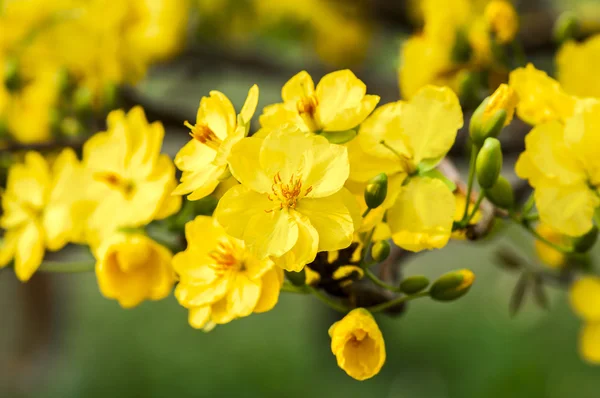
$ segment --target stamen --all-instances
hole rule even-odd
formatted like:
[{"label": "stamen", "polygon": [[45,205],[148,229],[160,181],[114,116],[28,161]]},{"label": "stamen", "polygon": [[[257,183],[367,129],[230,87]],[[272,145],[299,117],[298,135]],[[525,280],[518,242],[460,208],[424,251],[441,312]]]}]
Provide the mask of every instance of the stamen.
[{"label": "stamen", "polygon": [[222,142],[210,128],[206,124],[200,123],[195,124],[197,125],[191,125],[187,120],[183,123],[187,127],[191,129],[190,136],[214,150],[218,150]]}]

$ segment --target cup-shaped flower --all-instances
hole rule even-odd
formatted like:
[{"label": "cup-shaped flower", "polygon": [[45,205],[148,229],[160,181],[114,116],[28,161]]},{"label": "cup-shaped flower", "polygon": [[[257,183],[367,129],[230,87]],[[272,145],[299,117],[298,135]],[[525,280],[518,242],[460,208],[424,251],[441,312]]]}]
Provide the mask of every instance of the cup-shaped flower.
[{"label": "cup-shaped flower", "polygon": [[220,182],[229,176],[227,162],[232,146],[246,136],[249,128],[249,124],[257,105],[259,92],[258,88],[255,84],[250,90],[240,113],[237,117],[233,106],[228,98],[219,91],[211,91],[209,96],[201,99],[196,118],[196,122],[193,126],[186,121],[185,125],[191,129],[190,134],[192,138],[178,153],[175,158],[175,165],[183,172],[180,183],[172,194],[177,195],[189,194],[188,200],[198,200],[212,193]]},{"label": "cup-shaped flower", "polygon": [[164,132],[163,126],[158,122],[148,124],[142,107],[135,107],[126,114],[120,110],[111,112],[107,117],[108,130],[92,136],[85,144],[83,150],[83,164],[89,177],[85,187],[91,200],[95,200],[97,205],[88,220],[86,233],[89,243],[93,246],[98,245],[103,238],[110,235],[119,227],[135,227],[144,225],[155,219],[166,217],[179,209],[182,198],[170,195],[175,183],[175,170],[172,162],[168,156],[160,153]]},{"label": "cup-shaped flower", "polygon": [[65,148],[51,165],[37,152],[28,152],[23,163],[15,164],[9,168],[6,190],[2,194],[3,215],[0,219],[0,226],[6,230],[0,249],[0,268],[7,265],[14,257],[16,275],[22,281],[27,281],[39,267],[43,259],[45,247],[53,251],[61,249],[66,243],[80,240],[84,217],[79,211],[82,173],[80,164],[73,150]]},{"label": "cup-shaped flower", "polygon": [[141,234],[115,233],[104,240],[94,253],[96,260],[96,274],[100,291],[107,298],[116,299],[123,308],[133,308],[145,300],[161,300],[169,295],[175,282],[175,275],[171,265],[172,253],[165,247],[146,236]]},{"label": "cup-shaped flower", "polygon": [[271,259],[258,259],[247,250],[243,242],[230,236],[212,217],[199,216],[185,225],[185,233],[188,245],[185,251],[176,254],[173,260],[173,266],[179,277],[179,283],[174,293],[181,305],[189,309],[189,322],[192,327],[209,329],[216,324],[225,324],[235,319],[255,313],[265,312],[273,308],[277,302],[283,281],[283,270],[275,265]]},{"label": "cup-shaped flower", "polygon": [[341,70],[325,75],[315,87],[311,76],[305,71],[300,72],[289,80],[282,88],[282,96],[283,102],[267,106],[260,117],[261,126],[269,130],[286,123],[295,123],[304,131],[312,132],[327,131],[336,132],[349,130],[359,125],[373,110],[379,101],[379,96],[366,94],[366,85],[349,70]]},{"label": "cup-shaped flower", "polygon": [[215,211],[215,217],[229,234],[244,241],[248,248],[260,259],[268,256],[279,257],[278,264],[291,271],[298,271],[315,258],[317,252],[343,249],[351,244],[355,226],[359,221],[358,206],[354,197],[343,186],[348,177],[349,167],[346,147],[331,144],[323,137],[306,134],[293,125],[288,125],[270,133],[265,139],[254,137],[246,138],[234,146],[229,161],[231,172],[241,184],[230,189],[221,199]]},{"label": "cup-shaped flower", "polygon": [[595,364],[600,364],[600,278],[593,276],[584,276],[573,284],[570,291],[570,297],[571,305],[575,313],[581,317],[585,322],[580,337],[580,352],[584,359]]},{"label": "cup-shaped flower", "polygon": [[329,332],[331,339],[331,348],[333,353],[337,359],[338,366],[342,369],[350,376],[357,380],[366,380],[378,374],[385,362],[386,356],[384,339],[378,326],[371,314],[365,309],[361,308],[357,308],[348,313],[343,319],[335,323],[330,327]]}]

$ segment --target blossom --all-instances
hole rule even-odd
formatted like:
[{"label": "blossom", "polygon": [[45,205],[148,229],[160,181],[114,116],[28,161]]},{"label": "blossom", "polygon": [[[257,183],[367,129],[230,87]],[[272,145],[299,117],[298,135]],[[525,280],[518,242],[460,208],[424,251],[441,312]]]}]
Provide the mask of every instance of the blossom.
[{"label": "blossom", "polygon": [[409,102],[400,101],[384,105],[376,110],[362,125],[357,138],[348,144],[351,167],[350,178],[359,182],[364,181],[378,173],[385,172],[388,176],[388,195],[382,206],[381,214],[387,210],[387,222],[391,230],[392,238],[397,245],[411,251],[443,247],[450,237],[455,209],[455,200],[451,191],[442,181],[420,174],[420,170],[432,170],[450,149],[454,142],[457,131],[463,124],[462,112],[456,96],[450,89],[427,86],[420,90]]},{"label": "blossom", "polygon": [[498,42],[504,44],[513,41],[518,31],[518,16],[514,8],[510,2],[503,0],[492,0],[487,5],[484,12],[485,19]]},{"label": "blossom", "polygon": [[564,90],[569,94],[584,97],[600,97],[600,82],[597,77],[598,76],[592,72],[600,67],[600,35],[595,35],[580,43],[573,41],[566,42],[560,49],[556,55],[557,78]]},{"label": "blossom", "polygon": [[88,176],[86,187],[88,197],[96,201],[97,205],[88,219],[86,231],[87,239],[92,246],[96,246],[103,237],[111,235],[118,227],[139,227],[147,224],[152,220],[166,217],[179,209],[181,198],[169,196],[175,184],[175,172],[173,164],[169,157],[160,153],[164,132],[163,126],[158,122],[148,124],[142,107],[135,107],[126,114],[120,110],[111,112],[107,118],[108,131],[95,134],[83,146],[83,164]]},{"label": "blossom", "polygon": [[276,266],[271,259],[258,259],[247,250],[243,242],[228,235],[225,231],[212,217],[199,216],[185,225],[185,234],[188,245],[185,251],[176,254],[173,260],[173,266],[179,277],[179,283],[174,293],[181,305],[189,309],[189,324],[195,328],[210,328],[215,324],[225,324],[235,319],[255,313],[265,312],[273,308],[277,302],[283,281],[283,270]]},{"label": "blossom", "polygon": [[570,291],[570,297],[571,305],[575,313],[586,322],[581,332],[579,345],[581,354],[586,361],[595,364],[600,364],[600,278],[593,276],[584,276],[572,285]]},{"label": "blossom", "polygon": [[243,139],[233,147],[229,162],[232,174],[242,184],[233,187],[221,198],[214,214],[218,221],[229,234],[244,241],[248,248],[260,259],[270,256],[279,257],[278,264],[289,270],[297,271],[313,261],[318,251],[331,251],[348,247],[351,243],[355,228],[359,221],[358,207],[354,198],[343,186],[350,172],[346,147],[330,144],[324,137],[305,134],[295,126],[287,125],[270,133],[266,138],[252,137]]},{"label": "blossom", "polygon": [[38,152],[26,152],[24,163],[14,164],[9,170],[6,190],[2,196],[3,215],[0,219],[0,226],[6,230],[0,250],[0,267],[6,266],[14,258],[16,275],[22,281],[28,281],[42,262],[45,248],[56,252],[69,242],[79,240],[82,229],[81,222],[83,218],[77,207],[80,178],[80,166],[73,149],[64,149],[51,166]]},{"label": "blossom", "polygon": [[282,102],[265,107],[259,119],[262,127],[268,129],[275,129],[286,123],[295,123],[302,131],[315,132],[327,131],[334,132],[339,132],[351,129],[363,122],[376,106],[379,101],[379,96],[366,94],[366,85],[349,70],[340,70],[326,75],[320,80],[315,89],[313,81],[309,74],[305,71],[300,72],[289,80],[282,88]]},{"label": "blossom", "polygon": [[384,339],[378,326],[370,313],[365,308],[357,308],[348,313],[343,319],[335,323],[330,327],[329,332],[331,339],[331,348],[333,353],[337,359],[338,366],[342,369],[350,376],[357,380],[366,380],[378,374],[385,362],[386,356]]},{"label": "blossom", "polygon": [[249,124],[257,105],[259,90],[255,84],[250,90],[245,103],[237,118],[232,104],[225,95],[217,91],[211,91],[209,97],[203,97],[200,102],[195,125],[186,124],[191,130],[192,139],[179,151],[175,158],[175,164],[183,172],[180,183],[173,193],[177,195],[188,194],[188,200],[195,200],[200,199],[212,193],[220,182],[229,176],[227,160],[233,145],[241,140],[248,132]]},{"label": "blossom", "polygon": [[172,254],[168,249],[142,234],[115,233],[104,240],[94,253],[96,260],[95,270],[100,290],[105,297],[118,300],[119,304],[124,308],[131,308],[136,306],[146,299],[153,300],[161,300],[169,295],[175,281],[175,277],[171,264]]}]

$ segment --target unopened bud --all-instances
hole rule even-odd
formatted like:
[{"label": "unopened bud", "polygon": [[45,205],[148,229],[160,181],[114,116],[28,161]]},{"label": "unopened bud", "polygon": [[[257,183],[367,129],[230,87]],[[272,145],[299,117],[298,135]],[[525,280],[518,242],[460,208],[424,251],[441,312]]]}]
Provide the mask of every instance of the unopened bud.
[{"label": "unopened bud", "polygon": [[382,240],[375,243],[372,248],[371,253],[372,259],[379,263],[386,260],[390,254],[391,250],[391,246],[387,240]]},{"label": "unopened bud", "polygon": [[571,40],[575,39],[579,33],[580,27],[579,21],[575,14],[571,12],[564,12],[559,16],[554,25],[553,32],[554,38],[556,42],[560,44],[565,42]]},{"label": "unopened bud", "polygon": [[286,278],[295,286],[302,286],[305,284],[306,280],[305,270],[303,268],[301,271],[295,272],[284,270]]},{"label": "unopened bud", "polygon": [[498,207],[506,209],[511,209],[514,204],[514,193],[511,185],[505,177],[499,176],[495,184],[490,188],[485,190],[485,194],[489,201]]},{"label": "unopened bud", "polygon": [[574,239],[573,242],[573,247],[577,252],[582,253],[589,251],[593,247],[597,240],[598,234],[599,232],[597,226],[594,225],[587,233]]},{"label": "unopened bud", "polygon": [[430,281],[424,276],[417,275],[419,276],[414,276],[408,277],[402,281],[399,287],[402,292],[408,295],[412,295],[420,292],[424,290],[429,285]]},{"label": "unopened bud", "polygon": [[476,160],[476,172],[478,183],[482,189],[489,189],[495,184],[500,174],[502,168],[503,158],[500,140],[490,137],[485,140],[483,145],[480,150]]},{"label": "unopened bud", "polygon": [[16,91],[20,89],[22,83],[21,78],[19,71],[19,63],[17,59],[12,57],[4,60],[4,71],[3,78],[4,84],[8,91]]},{"label": "unopened bud", "polygon": [[465,269],[453,271],[443,275],[437,280],[433,284],[430,290],[430,295],[432,299],[439,301],[451,301],[459,298],[468,292],[473,283],[475,276],[472,271]]},{"label": "unopened bud", "polygon": [[472,141],[476,146],[481,147],[487,137],[497,137],[503,127],[509,124],[513,118],[518,100],[516,92],[509,86],[505,84],[501,84],[493,94],[482,102],[473,114],[470,122],[469,131]]},{"label": "unopened bud", "polygon": [[369,209],[374,209],[381,205],[384,201],[387,195],[388,182],[388,178],[385,173],[381,173],[376,176],[370,179],[365,187],[364,196],[365,201]]}]

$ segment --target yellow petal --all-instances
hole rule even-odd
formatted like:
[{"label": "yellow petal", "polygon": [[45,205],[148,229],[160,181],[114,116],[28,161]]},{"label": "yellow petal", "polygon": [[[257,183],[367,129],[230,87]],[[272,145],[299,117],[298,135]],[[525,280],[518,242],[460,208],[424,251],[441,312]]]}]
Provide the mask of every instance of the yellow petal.
[{"label": "yellow petal", "polygon": [[28,281],[41,264],[44,254],[44,238],[43,231],[39,225],[34,222],[29,222],[19,234],[15,257],[15,272],[19,280],[24,282]]},{"label": "yellow petal", "polygon": [[301,71],[290,79],[283,87],[281,92],[282,98],[285,102],[292,101],[296,101],[304,97],[308,97],[314,94],[314,84],[312,79],[309,74],[305,71]]},{"label": "yellow petal", "polygon": [[303,269],[305,265],[315,260],[319,244],[319,236],[316,229],[312,225],[307,217],[295,211],[292,213],[298,227],[298,239],[292,248],[282,256],[275,259],[277,265],[289,271],[297,272]]},{"label": "yellow petal", "polygon": [[178,169],[185,171],[195,171],[203,168],[212,163],[218,153],[208,146],[203,144],[198,139],[192,139],[185,144],[178,152],[175,157],[174,162]]},{"label": "yellow petal", "polygon": [[587,321],[596,321],[600,322],[600,278],[593,276],[584,276],[572,284],[570,291],[570,299],[571,305],[575,313]]},{"label": "yellow petal", "polygon": [[229,189],[220,200],[214,212],[214,216],[217,220],[225,229],[227,233],[241,240],[247,227],[250,219],[257,214],[267,214],[264,212],[274,208],[273,201],[268,200],[267,195],[257,193],[248,189],[242,185],[238,185]]},{"label": "yellow petal", "polygon": [[353,140],[346,144],[350,166],[350,173],[349,178],[354,181],[365,182],[382,172],[386,173],[389,176],[403,171],[402,165],[398,160],[387,148],[385,153],[390,152],[391,156],[382,157],[374,156],[365,151],[359,142],[361,135],[360,133],[358,138]]},{"label": "yellow petal", "polygon": [[225,297],[231,286],[232,281],[228,278],[219,278],[209,285],[178,284],[175,290],[175,296],[181,305],[188,308],[202,306],[217,302],[218,301]]},{"label": "yellow petal", "polygon": [[251,87],[249,91],[245,102],[240,113],[240,115],[245,124],[250,122],[255,111],[258,103],[259,93],[259,89],[256,84]]},{"label": "yellow petal", "polygon": [[219,183],[219,178],[226,170],[226,166],[220,166],[208,165],[208,166],[197,171],[191,172],[184,171],[181,178],[181,183],[172,191],[173,195],[183,195],[188,194],[188,200],[199,200],[211,194],[215,190]]},{"label": "yellow petal", "polygon": [[264,139],[260,149],[259,160],[262,169],[267,176],[274,176],[279,173],[282,181],[288,181],[291,177],[298,178],[298,171],[310,170],[313,166],[313,153],[312,149],[315,144],[324,139],[325,137],[311,136],[299,130],[297,126],[287,125],[279,129],[272,132]]},{"label": "yellow petal", "polygon": [[235,317],[243,317],[251,314],[254,310],[260,297],[262,284],[262,279],[252,280],[242,273],[237,273],[237,274],[230,287],[227,297],[227,311]]},{"label": "yellow petal", "polygon": [[584,97],[593,97],[600,98],[600,84],[593,71],[600,67],[600,60],[598,56],[600,53],[600,35],[596,34],[582,42],[570,41],[566,42],[560,49],[556,55],[557,79],[568,94]]},{"label": "yellow petal", "polygon": [[587,323],[583,328],[581,332],[580,339],[580,351],[583,358],[588,362],[594,364],[600,364],[600,322],[596,322],[594,323]]},{"label": "yellow petal", "polygon": [[343,146],[331,144],[323,137],[314,137],[313,141],[313,145],[310,149],[312,162],[312,166],[308,175],[304,177],[304,184],[312,188],[307,197],[318,198],[328,196],[337,192],[342,188],[349,175],[349,163],[347,149]]},{"label": "yellow petal", "polygon": [[13,258],[15,254],[17,247],[19,239],[19,234],[17,230],[10,230],[5,233],[0,246],[0,268],[7,266]]},{"label": "yellow petal", "polygon": [[298,223],[288,210],[275,210],[270,212],[260,211],[254,214],[248,221],[242,237],[248,248],[252,252],[260,259],[270,256],[279,257],[291,250],[298,240],[299,232]]},{"label": "yellow petal", "polygon": [[230,101],[225,95],[218,91],[211,91],[209,97],[202,97],[197,114],[196,124],[202,123],[208,126],[217,136],[221,140],[225,139],[228,135],[234,131],[236,124],[236,114],[233,106]]},{"label": "yellow petal", "polygon": [[263,139],[253,137],[249,137],[243,139],[233,146],[229,159],[229,165],[232,175],[243,184],[254,191],[261,193],[271,192],[273,182],[263,171],[259,162],[259,155]]},{"label": "yellow petal", "polygon": [[407,184],[399,194],[394,205],[388,211],[388,223],[392,233],[392,239],[396,244],[404,249],[417,252],[426,249],[442,248],[446,245],[450,237],[451,233],[456,204],[453,194],[441,180],[424,177],[415,177]]},{"label": "yellow petal", "polygon": [[564,133],[564,140],[567,146],[570,150],[569,154],[578,160],[592,186],[600,187],[600,158],[598,148],[600,148],[600,136],[597,131],[600,131],[600,100],[594,99],[586,99],[588,100],[578,102],[574,115],[566,121]]},{"label": "yellow petal", "polygon": [[71,237],[73,228],[70,215],[70,209],[66,206],[48,206],[44,212],[43,217],[42,224],[45,232],[46,244],[49,250],[56,251],[65,246]]},{"label": "yellow petal", "polygon": [[283,275],[283,270],[277,268],[273,268],[267,272],[262,277],[262,284],[260,297],[254,309],[255,314],[269,311],[277,304],[284,278]]},{"label": "yellow petal", "polygon": [[202,329],[208,322],[210,318],[211,313],[211,309],[208,305],[206,306],[194,307],[189,309],[188,319],[189,325],[196,329]]},{"label": "yellow petal", "polygon": [[263,136],[270,131],[288,123],[297,126],[304,131],[309,131],[310,129],[298,112],[295,103],[280,103],[267,106],[263,109],[263,112],[259,118],[259,122],[263,128],[253,136]]}]

